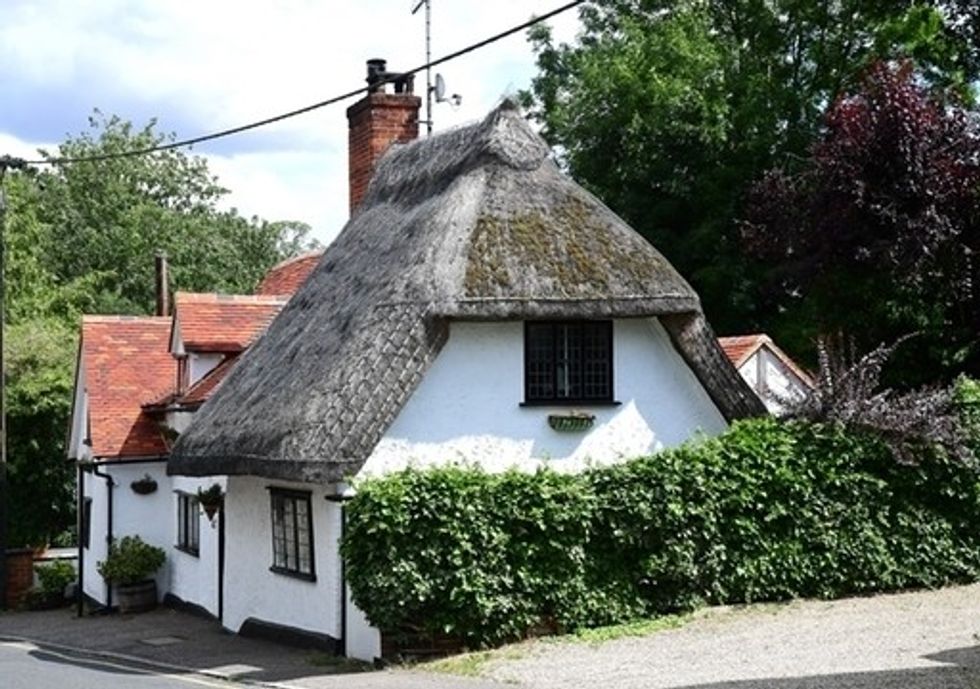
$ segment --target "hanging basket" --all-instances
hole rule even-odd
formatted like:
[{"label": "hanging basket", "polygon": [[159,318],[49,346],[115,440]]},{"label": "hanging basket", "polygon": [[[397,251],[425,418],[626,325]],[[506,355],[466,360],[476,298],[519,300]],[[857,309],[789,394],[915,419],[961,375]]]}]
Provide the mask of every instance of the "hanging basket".
[{"label": "hanging basket", "polygon": [[220,511],[221,507],[221,503],[209,503],[207,504],[202,504],[202,507],[209,521],[213,521],[216,514]]},{"label": "hanging basket", "polygon": [[216,483],[211,485],[208,489],[198,489],[197,495],[198,501],[210,521],[213,521],[214,517],[221,509],[223,505],[224,495],[220,485]]},{"label": "hanging basket", "polygon": [[130,483],[130,486],[134,493],[141,495],[147,495],[151,494],[157,490],[158,486],[157,482],[148,474],[141,478]]}]

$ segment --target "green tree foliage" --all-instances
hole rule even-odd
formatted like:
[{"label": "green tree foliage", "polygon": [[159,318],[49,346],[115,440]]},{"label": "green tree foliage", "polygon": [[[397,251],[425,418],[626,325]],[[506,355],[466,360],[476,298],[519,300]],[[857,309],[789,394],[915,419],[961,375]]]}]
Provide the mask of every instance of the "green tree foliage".
[{"label": "green tree foliage", "polygon": [[170,256],[172,289],[195,291],[250,292],[271,265],[311,246],[306,224],[247,219],[218,205],[225,193],[202,159],[176,150],[112,160],[66,163],[59,159],[112,154],[150,147],[174,138],[157,132],[153,123],[138,129],[127,122],[95,112],[88,131],[68,138],[54,153],[44,155],[52,164],[35,172],[8,174],[5,185],[7,208],[4,236],[6,247],[7,326],[5,348],[7,358],[11,544],[42,544],[73,523],[73,469],[65,458],[65,442],[81,313],[151,314],[154,303],[154,254],[162,249]]},{"label": "green tree foliage", "polygon": [[980,487],[973,467],[926,450],[916,465],[897,464],[887,446],[872,436],[848,432],[840,426],[778,421],[769,418],[739,422],[724,436],[577,475],[551,472],[489,474],[474,468],[411,469],[362,482],[350,506],[342,550],[354,599],[372,622],[390,634],[416,629],[428,634],[451,633],[476,646],[520,638],[543,624],[568,631],[712,604],[845,595],[980,579]]},{"label": "green tree foliage", "polygon": [[[980,43],[973,40],[980,21],[980,5],[970,2],[846,0],[839,2],[800,2],[796,0],[596,0],[582,9],[583,32],[573,44],[556,44],[545,27],[531,33],[540,71],[525,99],[569,171],[663,251],[699,291],[711,322],[722,331],[735,332],[770,326],[774,311],[757,296],[759,270],[740,250],[736,222],[740,218],[750,184],[769,168],[804,155],[820,129],[826,105],[876,58],[914,57],[931,83],[971,96],[970,85],[980,72]],[[799,351],[807,340],[790,340],[790,348]]]}]

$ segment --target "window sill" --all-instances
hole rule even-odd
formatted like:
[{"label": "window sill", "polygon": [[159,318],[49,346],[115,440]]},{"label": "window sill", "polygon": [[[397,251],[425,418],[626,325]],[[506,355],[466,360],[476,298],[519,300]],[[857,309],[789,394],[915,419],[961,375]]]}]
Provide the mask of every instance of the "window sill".
[{"label": "window sill", "polygon": [[560,399],[562,400],[540,401],[524,401],[519,403],[519,407],[525,407],[529,408],[540,407],[612,407],[621,406],[622,402],[614,400],[582,400]]},{"label": "window sill", "polygon": [[296,571],[274,566],[270,566],[269,571],[277,574],[310,582],[316,582],[316,575],[313,573],[305,573]]},{"label": "window sill", "polygon": [[177,544],[173,548],[188,555],[195,557],[199,557],[199,549],[195,549]]}]

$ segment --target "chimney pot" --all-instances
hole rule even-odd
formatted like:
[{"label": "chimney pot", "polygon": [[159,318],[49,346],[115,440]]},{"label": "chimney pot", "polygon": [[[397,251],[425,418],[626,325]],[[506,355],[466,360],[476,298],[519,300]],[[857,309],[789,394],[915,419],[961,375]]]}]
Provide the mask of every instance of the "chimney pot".
[{"label": "chimney pot", "polygon": [[170,316],[170,301],[169,286],[168,263],[166,252],[160,251],[155,255],[156,293],[156,316]]},{"label": "chimney pot", "polygon": [[385,78],[386,70],[386,59],[375,58],[367,60],[367,76],[366,80],[369,86],[373,86]]}]

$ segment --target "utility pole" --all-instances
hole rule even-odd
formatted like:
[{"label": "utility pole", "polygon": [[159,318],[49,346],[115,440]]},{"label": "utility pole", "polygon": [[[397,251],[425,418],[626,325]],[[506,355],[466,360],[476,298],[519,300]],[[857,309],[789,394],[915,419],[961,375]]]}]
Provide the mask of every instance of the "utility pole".
[{"label": "utility pole", "polygon": [[0,156],[0,609],[7,609],[6,599],[8,575],[6,554],[8,546],[8,504],[7,465],[6,378],[4,349],[6,316],[5,305],[5,243],[6,221],[6,202],[4,182],[7,171],[24,169],[26,165],[24,160],[7,156]]}]

